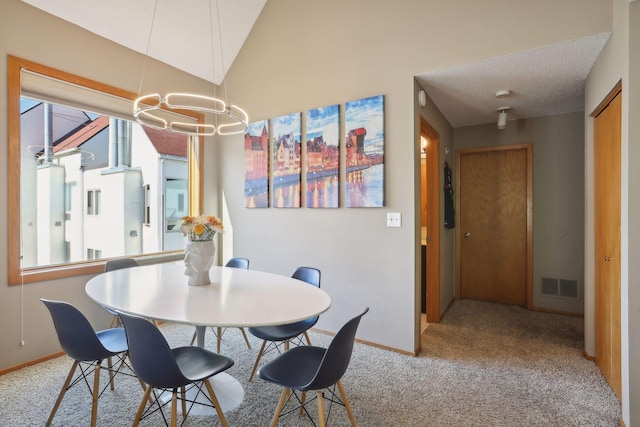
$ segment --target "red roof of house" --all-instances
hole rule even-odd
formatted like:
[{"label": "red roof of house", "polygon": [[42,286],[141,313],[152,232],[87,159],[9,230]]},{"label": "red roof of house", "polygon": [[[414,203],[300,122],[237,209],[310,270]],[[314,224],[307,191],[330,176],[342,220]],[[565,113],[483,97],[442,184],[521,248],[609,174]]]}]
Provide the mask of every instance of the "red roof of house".
[{"label": "red roof of house", "polygon": [[188,147],[188,136],[183,134],[178,133],[165,130],[158,130],[144,126],[143,128],[156,150],[159,154],[170,155],[181,157],[187,157]]},{"label": "red roof of house", "polygon": [[109,117],[101,116],[96,119],[61,141],[54,146],[53,151],[55,153],[78,147],[104,129],[109,126]]}]

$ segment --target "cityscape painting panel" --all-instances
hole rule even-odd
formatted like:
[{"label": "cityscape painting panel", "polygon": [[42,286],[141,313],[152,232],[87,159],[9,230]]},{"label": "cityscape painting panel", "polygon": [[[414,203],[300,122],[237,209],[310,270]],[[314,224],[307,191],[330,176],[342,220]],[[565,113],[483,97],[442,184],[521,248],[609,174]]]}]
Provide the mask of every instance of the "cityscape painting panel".
[{"label": "cityscape painting panel", "polygon": [[301,180],[301,112],[277,117],[272,119],[274,143],[272,149],[272,160],[273,172],[272,177],[273,199],[273,206],[278,207],[301,207]]},{"label": "cityscape painting panel", "polygon": [[336,105],[310,110],[306,112],[306,156],[307,160],[306,173],[306,206],[314,208],[337,208],[339,204],[339,197],[340,153],[339,146],[340,132],[339,128],[340,120],[340,105]]},{"label": "cityscape painting panel", "polygon": [[245,207],[250,208],[264,208],[268,207],[269,199],[268,172],[269,156],[268,145],[269,125],[267,120],[249,123],[248,127],[244,140],[245,166],[245,180],[244,193]]},{"label": "cityscape painting panel", "polygon": [[346,191],[345,198],[347,207],[384,207],[384,96],[380,95],[353,101],[347,102],[345,106],[345,129],[346,137],[345,146],[346,168]]}]

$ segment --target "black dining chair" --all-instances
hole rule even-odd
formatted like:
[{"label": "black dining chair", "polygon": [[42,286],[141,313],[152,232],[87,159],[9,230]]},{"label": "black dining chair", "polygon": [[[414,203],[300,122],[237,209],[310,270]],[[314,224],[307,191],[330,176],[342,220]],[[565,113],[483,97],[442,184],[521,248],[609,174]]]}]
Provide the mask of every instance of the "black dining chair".
[{"label": "black dining chair", "polygon": [[[138,262],[132,258],[120,258],[116,259],[108,260],[105,264],[104,271],[107,272],[121,269],[134,267],[139,266]],[[111,323],[109,327],[112,328],[117,326],[121,326],[120,320],[117,314],[113,309],[102,306],[106,311],[113,315]]]},{"label": "black dining chair", "polygon": [[[87,319],[77,308],[66,302],[41,299],[51,314],[61,347],[74,361],[47,421],[45,425],[50,425],[67,391],[77,384],[87,384],[92,393],[91,427],[97,424],[98,399],[109,385],[114,391],[114,378],[117,373],[133,375],[131,370],[126,363],[128,349],[125,332],[122,328],[112,328],[96,332]],[[107,367],[109,374],[109,382],[101,390],[100,385],[100,376],[103,360],[107,360]],[[115,368],[112,362],[113,357],[118,359]],[[91,372],[93,366],[93,382],[88,376]],[[78,375],[74,378],[75,371],[80,366]],[[143,390],[145,385],[141,383]],[[93,383],[92,387],[88,385]]]},{"label": "black dining chair", "polygon": [[[345,407],[352,426],[356,426],[355,418],[344,388],[341,381],[350,363],[357,329],[361,319],[368,311],[368,306],[358,315],[343,325],[326,349],[321,347],[313,346],[303,346],[295,347],[285,352],[259,369],[257,375],[263,380],[284,387],[271,422],[272,427],[276,426],[286,403],[290,400],[292,392],[299,404],[300,413],[311,417],[305,406],[314,400],[306,401],[306,392],[316,391],[319,425],[326,426],[324,403],[325,398],[332,404],[336,403]],[[324,390],[328,391],[329,397],[325,397]],[[337,385],[339,396],[334,392]],[[299,408],[293,408],[289,413]]]},{"label": "black dining chair", "polygon": [[[235,257],[230,259],[224,266],[227,267],[242,269],[249,269],[249,260],[246,258]],[[217,352],[220,353],[221,346],[222,336],[227,328],[219,327],[211,327],[212,331],[216,337],[217,343]],[[248,349],[252,349],[244,328],[242,327],[238,327],[242,334]],[[195,341],[197,336],[196,332],[194,332],[190,344],[193,345]]]},{"label": "black dining chair", "polygon": [[[234,360],[200,347],[194,346],[171,348],[160,330],[150,321],[141,317],[119,313],[126,332],[130,360],[135,372],[147,385],[146,389],[133,422],[134,427],[144,418],[154,413],[159,409],[166,424],[165,414],[161,409],[164,404],[159,401],[161,395],[155,390],[171,392],[171,412],[170,426],[175,427],[177,422],[177,400],[180,399],[182,414],[185,419],[195,402],[190,400],[189,409],[186,404],[186,390],[195,388],[198,394],[206,395],[202,389],[206,387],[210,406],[214,407],[222,425],[227,427],[227,423],[209,379],[233,366]],[[147,402],[151,402],[146,411]]]},{"label": "black dining chair", "polygon": [[[250,382],[254,376],[262,356],[274,350],[280,352],[280,345],[284,346],[285,351],[289,349],[290,343],[293,339],[297,345],[303,344],[302,337],[306,339],[307,345],[311,345],[311,341],[308,335],[307,331],[315,325],[320,317],[315,316],[298,322],[280,325],[253,327],[248,328],[249,332],[253,335],[263,340],[262,345],[259,351],[251,373],[249,379]],[[294,272],[291,277],[305,282],[316,287],[320,288],[321,273],[319,269],[311,267],[298,267]]]}]

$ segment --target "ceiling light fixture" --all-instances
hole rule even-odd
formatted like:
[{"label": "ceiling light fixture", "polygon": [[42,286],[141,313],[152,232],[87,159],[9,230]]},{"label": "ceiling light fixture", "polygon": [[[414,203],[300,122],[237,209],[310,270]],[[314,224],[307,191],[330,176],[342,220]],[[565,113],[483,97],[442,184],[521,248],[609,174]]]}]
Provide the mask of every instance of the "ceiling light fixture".
[{"label": "ceiling light fixture", "polygon": [[499,113],[498,115],[497,128],[502,130],[506,128],[507,122],[507,110],[508,110],[512,109],[509,107],[502,107],[497,110]]},{"label": "ceiling light fixture", "polygon": [[[164,96],[157,93],[141,95],[142,87],[156,15],[158,0],[156,0],[153,12],[150,31],[138,95],[134,102],[133,108],[134,116],[137,122],[146,126],[161,130],[167,129],[174,132],[190,135],[207,136],[216,134],[223,135],[231,135],[244,133],[248,127],[248,114],[241,108],[232,104],[227,104],[225,100],[216,97],[214,84],[213,96],[179,92],[168,93]],[[179,112],[190,112],[212,114],[215,119],[213,123],[199,123],[180,121],[175,121],[175,115],[167,114],[167,110]],[[209,5],[210,34],[212,67],[214,63],[214,54],[212,6],[210,0]],[[224,79],[224,66],[218,0],[215,0],[222,63],[223,79]],[[218,124],[218,117],[224,117],[224,123]],[[223,81],[223,86],[226,100],[226,86]],[[215,82],[215,72],[213,72],[213,79]]]}]

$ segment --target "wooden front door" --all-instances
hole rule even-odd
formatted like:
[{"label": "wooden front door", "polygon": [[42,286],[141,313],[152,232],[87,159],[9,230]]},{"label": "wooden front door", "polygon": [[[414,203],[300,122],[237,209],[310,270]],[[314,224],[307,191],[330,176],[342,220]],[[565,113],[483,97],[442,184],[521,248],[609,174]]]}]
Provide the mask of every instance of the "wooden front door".
[{"label": "wooden front door", "polygon": [[595,362],[620,400],[621,398],[621,327],[620,242],[621,194],[621,95],[619,87],[603,104],[602,108],[596,111],[594,125],[594,193],[595,213],[594,217],[595,275],[594,311],[595,327]]},{"label": "wooden front door", "polygon": [[532,186],[531,182],[532,150],[531,144],[507,146],[457,151],[457,203],[458,225],[456,234],[457,248],[457,298],[466,298],[520,305],[530,307],[531,301],[532,222]]}]

